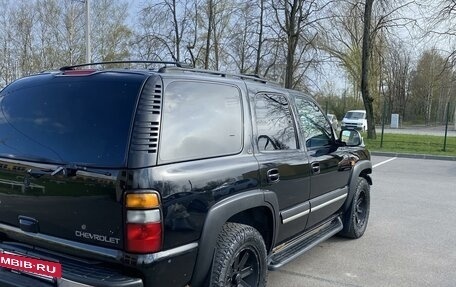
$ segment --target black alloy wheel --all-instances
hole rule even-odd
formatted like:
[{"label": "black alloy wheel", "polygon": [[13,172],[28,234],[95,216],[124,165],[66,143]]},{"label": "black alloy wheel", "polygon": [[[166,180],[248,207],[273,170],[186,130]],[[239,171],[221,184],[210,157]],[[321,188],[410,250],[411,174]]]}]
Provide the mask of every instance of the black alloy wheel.
[{"label": "black alloy wheel", "polygon": [[261,287],[266,286],[267,276],[266,248],[261,234],[254,228],[247,225],[235,223],[226,223],[218,237],[210,278],[210,282],[209,286],[214,287]]},{"label": "black alloy wheel", "polygon": [[361,237],[364,233],[367,227],[370,209],[370,186],[365,178],[359,177],[357,182],[356,189],[353,195],[353,198],[348,208],[344,213],[343,218],[343,229],[339,234],[342,236],[355,239]]},{"label": "black alloy wheel", "polygon": [[357,226],[357,228],[362,228],[366,222],[367,216],[367,204],[366,195],[364,191],[363,192],[362,190],[358,196],[355,207],[355,211],[354,215],[355,217],[355,222]]},{"label": "black alloy wheel", "polygon": [[248,247],[239,251],[235,257],[231,266],[230,271],[227,275],[227,286],[238,287],[243,287],[258,286],[259,280],[259,271],[260,265],[258,252],[254,248]]}]

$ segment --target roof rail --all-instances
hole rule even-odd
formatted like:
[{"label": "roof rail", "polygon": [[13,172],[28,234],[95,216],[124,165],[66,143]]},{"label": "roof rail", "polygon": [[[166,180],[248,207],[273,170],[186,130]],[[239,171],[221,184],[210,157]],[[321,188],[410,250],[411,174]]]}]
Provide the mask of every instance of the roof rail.
[{"label": "roof rail", "polygon": [[184,67],[174,66],[176,67],[163,67],[158,70],[158,72],[163,73],[167,72],[168,71],[181,71],[199,73],[207,74],[216,76],[225,77],[229,77],[238,78],[244,80],[249,80],[266,84],[266,83],[279,85],[276,83],[261,77],[258,75],[249,75],[241,74],[227,73],[218,71],[201,69],[188,68]]},{"label": "roof rail", "polygon": [[189,65],[185,64],[186,63],[167,61],[155,61],[135,60],[131,60],[127,61],[111,61],[101,62],[87,63],[62,67],[58,70],[62,71],[73,70],[76,68],[84,67],[88,67],[98,65],[105,65],[124,64],[132,64],[136,63],[143,64],[155,64],[174,65],[175,67],[184,68],[189,68]]}]

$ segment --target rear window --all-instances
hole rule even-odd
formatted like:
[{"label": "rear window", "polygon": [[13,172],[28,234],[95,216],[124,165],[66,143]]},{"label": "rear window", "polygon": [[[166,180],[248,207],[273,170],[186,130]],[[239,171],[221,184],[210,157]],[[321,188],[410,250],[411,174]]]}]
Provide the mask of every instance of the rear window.
[{"label": "rear window", "polygon": [[71,163],[105,167],[117,167],[125,164],[127,146],[130,134],[130,129],[134,111],[139,93],[146,76],[137,74],[100,73],[87,76],[64,76],[44,75],[36,76],[17,81],[3,90],[0,95],[0,156],[6,157],[58,163]]}]

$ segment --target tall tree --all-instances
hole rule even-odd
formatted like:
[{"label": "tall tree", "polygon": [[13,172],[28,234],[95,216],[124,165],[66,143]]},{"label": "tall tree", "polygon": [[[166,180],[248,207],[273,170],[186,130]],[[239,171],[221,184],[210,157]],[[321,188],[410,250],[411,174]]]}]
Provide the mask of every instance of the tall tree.
[{"label": "tall tree", "polygon": [[138,13],[138,27],[135,32],[134,40],[133,41],[136,53],[142,58],[150,60],[164,59],[169,60],[173,60],[179,62],[184,61],[188,58],[194,65],[196,60],[193,54],[192,54],[196,44],[192,44],[196,35],[198,22],[196,21],[199,5],[198,1],[182,0],[162,0],[156,2],[148,3],[141,7]]},{"label": "tall tree", "polygon": [[11,20],[11,16],[14,12],[13,8],[9,5],[9,1],[5,0],[1,0],[0,4],[2,7],[2,12],[4,12],[0,14],[0,26],[4,29],[0,29],[0,88],[8,84],[12,81],[19,76],[18,73],[18,62],[16,52],[16,50],[13,45],[14,38],[16,34]]},{"label": "tall tree", "polygon": [[432,41],[445,40],[447,43],[444,48],[448,54],[448,60],[452,65],[456,65],[456,29],[454,23],[456,16],[456,0],[439,0],[437,1],[432,1],[433,7],[437,12],[432,14],[427,17],[427,21],[431,23],[430,32],[436,36],[438,36]]},{"label": "tall tree", "polygon": [[255,6],[250,3],[239,3],[238,8],[235,12],[233,18],[236,25],[231,25],[229,28],[229,32],[231,40],[227,44],[225,48],[232,62],[235,63],[239,72],[244,74],[253,72],[255,66],[255,59],[258,55],[255,56],[256,27],[255,23],[257,16]]},{"label": "tall tree", "polygon": [[385,60],[383,75],[384,73],[384,83],[382,83],[382,91],[388,104],[388,114],[392,113],[396,113],[400,115],[401,120],[407,120],[406,109],[409,101],[410,95],[411,64],[411,56],[401,42],[391,44]]},{"label": "tall tree", "polygon": [[19,72],[19,76],[23,75],[27,75],[35,70],[34,63],[35,58],[33,56],[33,45],[35,36],[33,32],[33,27],[35,20],[37,14],[35,10],[28,1],[19,1],[11,20],[13,24],[13,28],[15,32],[15,36],[13,38],[13,44],[18,54],[17,55],[18,66]]},{"label": "tall tree", "polygon": [[455,74],[450,66],[448,67],[446,59],[435,50],[427,50],[422,54],[418,62],[416,69],[413,73],[411,84],[411,96],[409,110],[409,114],[413,114],[412,120],[419,121],[424,121],[425,124],[438,123],[444,122],[445,118],[446,105],[456,99],[454,93],[456,89],[454,84]]},{"label": "tall tree", "polygon": [[352,96],[356,99],[361,100],[360,86],[361,78],[361,60],[363,32],[363,16],[364,10],[361,4],[357,2],[353,3],[350,2],[340,1],[331,8],[331,21],[328,21],[318,42],[318,47],[330,55],[331,59],[337,63],[346,72],[348,79],[351,84]]},{"label": "tall tree", "polygon": [[260,71],[260,64],[262,55],[262,51],[264,40],[264,24],[265,4],[265,0],[259,0],[259,22],[257,26],[258,28],[258,43],[256,51],[256,59],[254,73],[255,75],[259,75]]},{"label": "tall tree", "polygon": [[275,19],[275,25],[280,30],[276,30],[276,36],[281,43],[285,52],[284,59],[286,64],[284,68],[284,86],[288,88],[295,88],[306,89],[304,82],[309,68],[316,64],[316,57],[318,54],[316,47],[316,39],[318,36],[320,27],[319,24],[322,20],[327,18],[327,13],[326,9],[331,1],[307,0],[272,0],[271,4]]},{"label": "tall tree", "polygon": [[57,0],[38,0],[35,4],[35,9],[37,12],[37,20],[34,26],[35,34],[37,38],[34,50],[34,58],[36,58],[37,64],[37,69],[43,70],[59,66],[60,64],[64,65],[65,63],[60,62],[63,58],[61,53],[62,49],[60,42],[61,38],[59,34],[60,17],[62,10]]},{"label": "tall tree", "polygon": [[373,102],[374,100],[370,94],[369,87],[369,71],[371,51],[371,28],[372,8],[374,0],[366,0],[365,4],[364,17],[363,41],[362,52],[362,60],[361,83],[361,91],[365,108],[368,125],[368,139],[375,139],[376,135],[374,117]]},{"label": "tall tree", "polygon": [[205,53],[204,64],[204,68],[207,69],[209,68],[209,61],[211,42],[214,24],[214,8],[215,10],[214,0],[208,0],[207,6],[207,10],[208,20],[207,25],[206,44]]},{"label": "tall tree", "polygon": [[76,1],[69,0],[65,0],[59,4],[61,4],[60,22],[62,23],[59,27],[60,46],[62,47],[64,60],[67,65],[70,65],[78,63],[85,62],[84,33],[85,22],[84,11],[84,6]]},{"label": "tall tree", "polygon": [[92,13],[91,17],[95,20],[91,22],[97,24],[92,26],[91,37],[94,43],[92,54],[92,62],[122,60],[128,59],[130,54],[129,45],[132,32],[127,25],[126,22],[128,14],[128,3],[123,1],[99,0],[90,2],[93,4],[91,8]]}]

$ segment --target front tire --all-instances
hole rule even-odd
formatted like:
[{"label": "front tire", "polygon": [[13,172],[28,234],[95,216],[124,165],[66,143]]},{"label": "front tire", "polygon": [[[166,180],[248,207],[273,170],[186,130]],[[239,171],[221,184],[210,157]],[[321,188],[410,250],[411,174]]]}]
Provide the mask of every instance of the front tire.
[{"label": "front tire", "polygon": [[266,248],[261,234],[254,228],[247,225],[235,223],[226,223],[222,228],[222,230],[218,237],[210,280],[210,287],[261,287],[266,286],[267,276]]},{"label": "front tire", "polygon": [[356,190],[349,208],[344,215],[343,229],[340,233],[342,236],[355,239],[361,237],[364,233],[367,227],[368,220],[370,211],[370,186],[365,178],[359,177],[356,186]]}]

